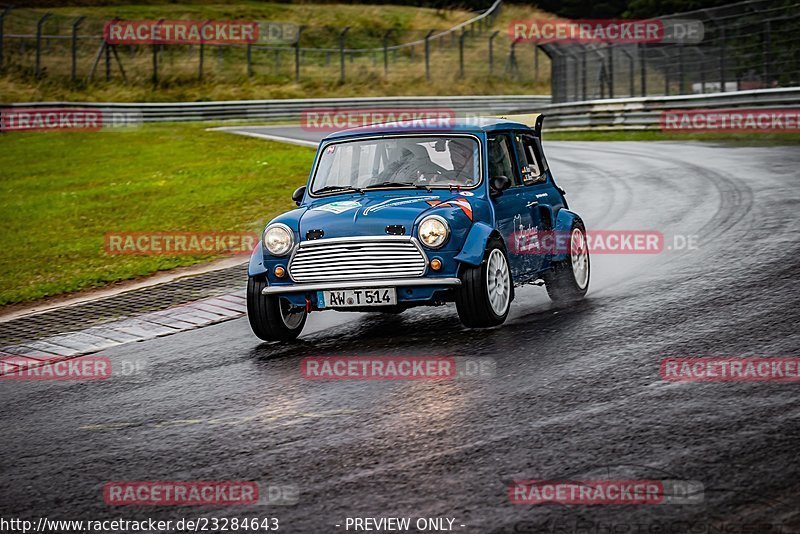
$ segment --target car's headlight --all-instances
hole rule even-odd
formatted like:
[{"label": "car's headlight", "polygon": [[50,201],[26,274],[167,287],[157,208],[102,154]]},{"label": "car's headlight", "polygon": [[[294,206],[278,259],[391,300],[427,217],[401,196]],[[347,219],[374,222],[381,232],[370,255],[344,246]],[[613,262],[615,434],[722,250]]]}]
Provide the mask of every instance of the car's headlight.
[{"label": "car's headlight", "polygon": [[293,233],[289,227],[283,224],[278,223],[268,226],[265,232],[263,239],[264,245],[269,253],[276,256],[284,256],[291,250],[294,243]]},{"label": "car's headlight", "polygon": [[418,230],[418,235],[421,242],[428,248],[439,248],[444,245],[448,238],[450,230],[447,222],[441,217],[435,215],[431,215],[423,219]]}]

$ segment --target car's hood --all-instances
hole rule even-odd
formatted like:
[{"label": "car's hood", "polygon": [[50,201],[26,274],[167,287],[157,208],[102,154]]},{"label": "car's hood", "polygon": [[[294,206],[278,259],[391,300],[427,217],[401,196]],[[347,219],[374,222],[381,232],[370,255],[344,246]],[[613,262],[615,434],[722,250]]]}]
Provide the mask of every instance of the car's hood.
[{"label": "car's hood", "polygon": [[348,195],[338,195],[315,200],[301,217],[299,227],[301,239],[305,241],[307,232],[314,230],[322,230],[325,238],[372,235],[387,235],[387,226],[402,225],[405,229],[405,235],[411,235],[415,222],[423,212],[434,210],[450,210],[444,214],[450,219],[460,214],[459,218],[463,218],[463,226],[468,226],[472,219],[471,193],[467,192],[459,193],[446,190],[433,190],[429,192],[422,190],[402,190],[389,193],[385,191]]}]

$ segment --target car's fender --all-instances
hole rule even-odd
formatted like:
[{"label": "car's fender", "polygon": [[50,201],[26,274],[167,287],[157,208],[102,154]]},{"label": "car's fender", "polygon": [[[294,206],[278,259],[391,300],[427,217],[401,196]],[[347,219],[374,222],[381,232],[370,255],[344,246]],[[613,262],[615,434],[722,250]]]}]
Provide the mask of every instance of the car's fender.
[{"label": "car's fender", "polygon": [[257,244],[251,254],[248,269],[248,275],[251,277],[263,274],[267,271],[267,267],[264,264],[263,239],[259,239]]},{"label": "car's fender", "polygon": [[497,235],[496,230],[491,226],[482,222],[477,222],[472,225],[465,242],[459,254],[453,258],[460,262],[476,266],[480,265],[484,258],[487,243],[492,235]]},{"label": "car's fender", "polygon": [[[555,219],[554,234],[558,239],[562,239],[569,234],[572,228],[574,221],[583,221],[575,212],[565,208],[558,209]],[[567,259],[567,254],[565,250],[563,252],[553,255],[551,259],[552,262],[558,262]],[[556,247],[560,249],[564,249],[564,247]]]}]

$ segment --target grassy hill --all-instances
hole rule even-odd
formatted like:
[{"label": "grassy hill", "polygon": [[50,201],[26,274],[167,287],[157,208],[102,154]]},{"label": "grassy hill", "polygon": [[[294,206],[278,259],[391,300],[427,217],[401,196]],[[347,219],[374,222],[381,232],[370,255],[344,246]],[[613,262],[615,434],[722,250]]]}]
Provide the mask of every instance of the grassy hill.
[{"label": "grassy hill", "polygon": [[[517,5],[505,6],[491,29],[467,34],[464,41],[464,72],[461,76],[457,33],[431,43],[430,80],[426,79],[423,46],[405,47],[390,56],[388,76],[384,74],[381,46],[385,32],[391,28],[390,46],[422,39],[429,30],[443,31],[477,15],[462,9],[437,9],[390,5],[316,4],[286,4],[240,0],[230,3],[216,2],[189,2],[109,3],[40,9],[15,9],[5,20],[6,35],[29,35],[25,38],[7,36],[5,44],[6,68],[0,78],[0,94],[5,102],[47,100],[134,101],[163,101],[345,96],[549,93],[549,61],[540,53],[538,77],[534,72],[534,52],[530,43],[516,47],[517,71],[509,70],[510,41],[506,31],[510,20],[543,16],[535,8]],[[116,17],[127,19],[253,20],[296,23],[306,26],[302,39],[301,81],[294,80],[294,50],[254,47],[251,51],[251,68],[248,76],[245,47],[206,47],[203,80],[198,80],[199,46],[165,45],[159,55],[159,85],[152,84],[152,46],[120,46],[118,52],[127,79],[123,81],[113,56],[109,81],[105,80],[105,61],[101,55],[93,79],[89,80],[93,62],[97,60],[104,22]],[[44,34],[62,36],[44,40],[40,77],[35,77],[35,31],[37,18],[46,12],[53,14],[44,25]],[[350,25],[345,47],[356,49],[373,48],[373,52],[360,52],[346,57],[346,82],[340,83],[338,44],[338,31]],[[70,40],[71,23],[79,16],[86,17],[80,28],[76,82],[70,82],[71,59]],[[497,30],[494,46],[494,69],[490,75],[488,56],[489,35]]]}]

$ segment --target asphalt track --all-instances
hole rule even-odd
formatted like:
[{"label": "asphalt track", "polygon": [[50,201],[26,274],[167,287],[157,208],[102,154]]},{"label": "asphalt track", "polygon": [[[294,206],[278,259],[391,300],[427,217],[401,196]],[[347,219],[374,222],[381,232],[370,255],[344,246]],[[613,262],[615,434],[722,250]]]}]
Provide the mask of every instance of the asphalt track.
[{"label": "asphalt track", "polygon": [[[797,147],[750,147],[694,142],[611,143],[545,142],[550,163],[574,210],[582,214],[589,229],[658,230],[672,246],[675,236],[697,236],[697,248],[647,255],[593,255],[591,289],[586,301],[568,309],[553,309],[542,287],[519,289],[508,323],[494,330],[470,331],[460,327],[453,306],[412,310],[398,316],[328,313],[313,314],[298,344],[260,344],[243,319],[106,351],[112,359],[136,359],[145,363],[144,373],[97,382],[0,382],[2,445],[0,508],[3,517],[69,519],[219,517],[277,517],[284,532],[344,532],[347,517],[449,517],[464,532],[800,532],[800,413],[797,383],[667,383],[659,378],[659,362],[667,356],[798,356],[800,157]],[[116,480],[253,480],[299,487],[299,502],[293,506],[223,508],[107,507],[102,498],[103,483]],[[703,483],[702,502],[691,504],[584,506],[510,504],[506,489],[511,479],[684,479]],[[300,376],[301,358],[320,355],[435,355],[494,359],[496,376],[445,381],[307,381]],[[283,136],[294,132],[272,128],[262,131]]]}]

